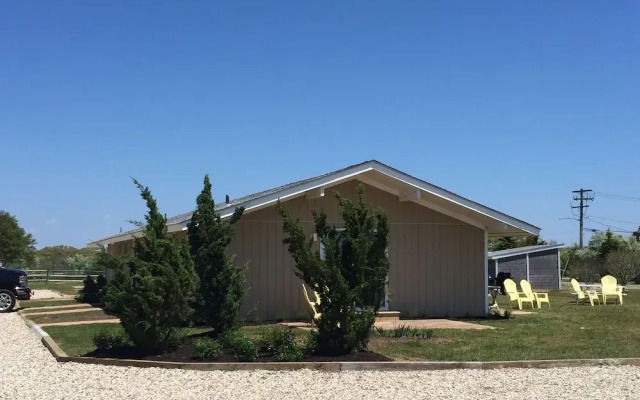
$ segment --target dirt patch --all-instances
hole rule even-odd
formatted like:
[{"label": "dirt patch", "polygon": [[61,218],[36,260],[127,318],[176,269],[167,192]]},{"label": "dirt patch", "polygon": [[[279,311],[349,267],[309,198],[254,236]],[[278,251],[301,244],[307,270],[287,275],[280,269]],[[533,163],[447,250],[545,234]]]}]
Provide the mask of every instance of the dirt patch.
[{"label": "dirt patch", "polygon": [[[192,336],[187,338],[175,349],[165,353],[152,355],[146,354],[139,349],[132,347],[123,347],[106,350],[97,350],[84,355],[86,357],[109,358],[130,359],[156,361],[185,362],[204,362],[197,358],[193,345],[193,341],[199,336]],[[373,352],[355,352],[350,354],[341,356],[333,357],[312,355],[306,357],[301,361],[308,362],[347,361],[392,361],[392,359]],[[217,360],[209,362],[223,363],[224,362],[238,362],[235,356],[228,351],[226,349]],[[266,348],[262,347],[258,359],[254,362],[274,362],[276,361],[271,354],[266,352]]]},{"label": "dirt patch", "polygon": [[372,344],[382,346],[395,343],[412,342],[422,342],[441,343],[452,342],[452,340],[448,338],[440,337],[425,338],[415,337],[401,337],[397,338],[385,337],[374,337],[370,340]]}]

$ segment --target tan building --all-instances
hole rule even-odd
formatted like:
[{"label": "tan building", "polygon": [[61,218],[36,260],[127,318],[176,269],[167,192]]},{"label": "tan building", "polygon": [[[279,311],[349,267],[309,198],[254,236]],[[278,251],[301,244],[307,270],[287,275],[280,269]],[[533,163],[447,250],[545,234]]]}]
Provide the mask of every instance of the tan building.
[{"label": "tan building", "polygon": [[[309,313],[302,294],[301,280],[294,275],[294,263],[283,243],[282,221],[274,207],[278,200],[306,225],[310,238],[313,234],[312,209],[324,209],[331,223],[340,226],[337,203],[332,193],[337,190],[343,196],[355,198],[357,184],[365,184],[365,199],[372,207],[384,209],[389,216],[390,242],[388,251],[390,263],[388,296],[386,305],[389,310],[401,312],[403,316],[484,316],[488,311],[487,287],[488,283],[487,240],[489,235],[508,236],[539,235],[540,228],[467,199],[397,170],[374,160],[351,166],[341,170],[258,193],[217,205],[217,210],[224,219],[231,216],[236,207],[244,206],[246,210],[237,227],[237,233],[230,250],[235,254],[238,263],[248,263],[247,283],[248,287],[243,306],[245,312],[260,320],[298,318]],[[102,239],[93,243],[105,245],[111,254],[121,254],[133,251],[133,237],[141,233],[133,231]],[[191,212],[168,219],[168,230],[178,235],[186,235],[186,228]]]}]

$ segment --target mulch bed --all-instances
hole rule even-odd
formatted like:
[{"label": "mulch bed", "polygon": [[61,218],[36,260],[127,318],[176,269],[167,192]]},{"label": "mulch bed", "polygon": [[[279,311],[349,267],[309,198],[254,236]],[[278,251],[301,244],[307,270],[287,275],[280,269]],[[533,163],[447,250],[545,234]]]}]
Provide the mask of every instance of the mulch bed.
[{"label": "mulch bed", "polygon": [[[196,354],[193,345],[193,341],[198,337],[194,336],[186,338],[176,349],[162,354],[151,355],[143,353],[141,350],[133,347],[123,347],[106,350],[97,350],[83,355],[86,357],[107,358],[128,359],[158,361],[181,362],[204,362],[196,358]],[[302,362],[350,361],[393,361],[391,359],[379,354],[372,352],[356,352],[346,355],[334,357],[312,355],[304,358]],[[221,363],[238,362],[235,356],[225,351],[220,356],[217,360],[208,362]],[[261,352],[255,362],[276,362],[269,353]]]}]

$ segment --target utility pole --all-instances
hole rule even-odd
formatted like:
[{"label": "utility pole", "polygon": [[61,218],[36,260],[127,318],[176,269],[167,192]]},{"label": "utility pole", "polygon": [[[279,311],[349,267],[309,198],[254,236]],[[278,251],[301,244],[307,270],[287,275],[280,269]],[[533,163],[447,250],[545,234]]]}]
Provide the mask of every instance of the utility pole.
[{"label": "utility pole", "polygon": [[585,203],[594,199],[593,195],[589,195],[588,193],[593,191],[588,189],[580,189],[571,192],[576,194],[573,198],[574,201],[579,201],[579,205],[575,206],[571,206],[572,209],[579,208],[579,244],[580,248],[584,247],[583,246],[583,230],[584,210],[590,206]]}]

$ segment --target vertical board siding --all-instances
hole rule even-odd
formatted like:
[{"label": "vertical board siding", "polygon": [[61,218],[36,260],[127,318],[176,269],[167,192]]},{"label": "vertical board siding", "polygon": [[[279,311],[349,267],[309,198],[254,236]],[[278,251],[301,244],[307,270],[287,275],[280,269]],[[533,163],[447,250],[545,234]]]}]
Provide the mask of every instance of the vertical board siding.
[{"label": "vertical board siding", "polygon": [[518,256],[507,257],[498,259],[498,273],[502,272],[507,273],[511,273],[511,279],[515,281],[518,285],[522,279],[527,279],[526,272],[526,255],[516,255]]},{"label": "vertical board siding", "polygon": [[559,287],[558,258],[558,250],[556,249],[533,253],[529,254],[530,260],[530,283],[534,289],[556,289]]}]

